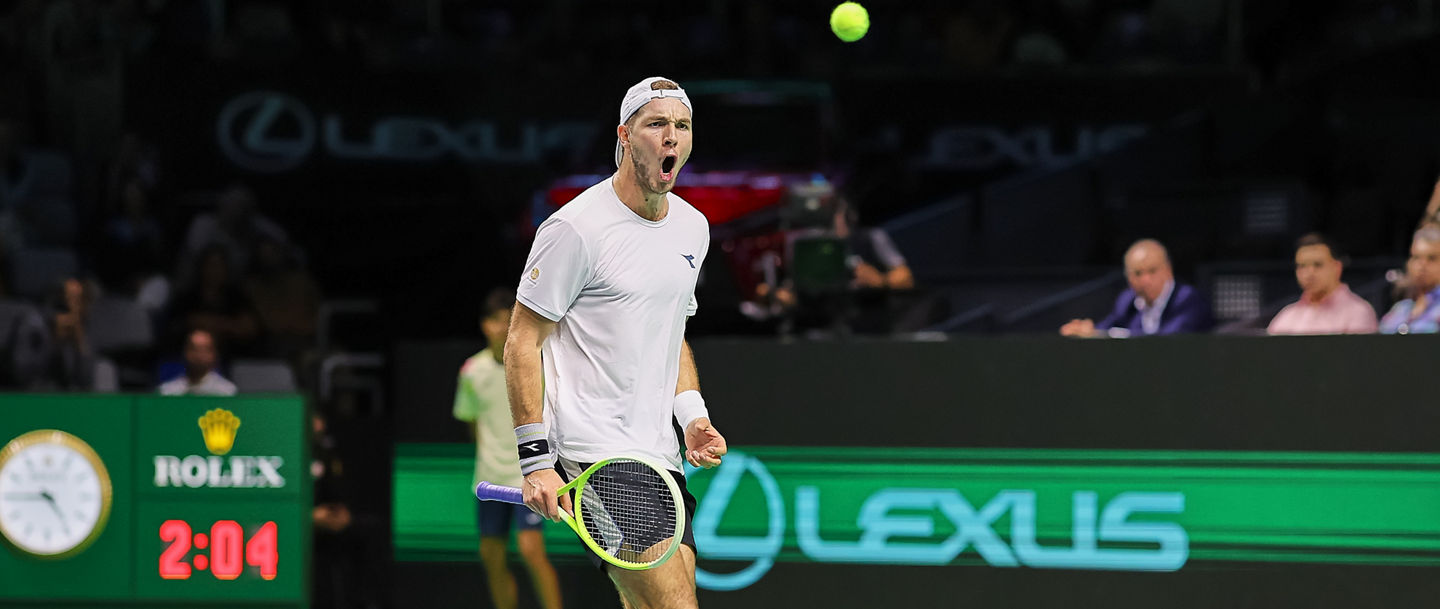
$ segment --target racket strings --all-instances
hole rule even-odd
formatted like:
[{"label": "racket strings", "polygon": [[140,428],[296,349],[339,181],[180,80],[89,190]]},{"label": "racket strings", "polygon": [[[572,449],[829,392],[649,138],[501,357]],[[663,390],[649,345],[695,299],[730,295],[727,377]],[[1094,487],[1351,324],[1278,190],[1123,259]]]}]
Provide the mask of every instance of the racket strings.
[{"label": "racket strings", "polygon": [[591,474],[580,494],[584,524],[592,539],[607,552],[621,560],[637,563],[652,562],[664,555],[670,544],[661,542],[674,539],[677,508],[667,483],[659,472],[644,463],[623,460],[607,464]]}]

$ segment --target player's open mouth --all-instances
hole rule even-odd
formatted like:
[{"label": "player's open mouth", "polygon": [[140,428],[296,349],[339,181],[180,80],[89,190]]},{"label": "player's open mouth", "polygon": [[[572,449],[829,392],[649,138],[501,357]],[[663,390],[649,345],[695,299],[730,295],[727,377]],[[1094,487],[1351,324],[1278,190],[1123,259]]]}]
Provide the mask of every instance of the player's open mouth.
[{"label": "player's open mouth", "polygon": [[673,171],[677,163],[677,156],[665,156],[662,161],[662,165],[661,180],[667,182],[675,178]]}]

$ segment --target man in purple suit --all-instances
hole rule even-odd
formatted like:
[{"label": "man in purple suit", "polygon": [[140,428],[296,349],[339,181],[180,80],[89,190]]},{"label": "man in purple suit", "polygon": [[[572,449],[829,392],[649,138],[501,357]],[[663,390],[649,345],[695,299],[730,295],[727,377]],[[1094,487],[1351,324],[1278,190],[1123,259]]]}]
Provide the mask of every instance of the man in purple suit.
[{"label": "man in purple suit", "polygon": [[1152,239],[1143,239],[1131,245],[1124,258],[1125,272],[1130,288],[1121,294],[1109,316],[1097,323],[1089,319],[1072,320],[1059,329],[1063,336],[1083,337],[1109,336],[1114,337],[1146,336],[1206,332],[1214,325],[1210,306],[1206,298],[1192,286],[1175,283],[1168,253],[1163,245]]}]

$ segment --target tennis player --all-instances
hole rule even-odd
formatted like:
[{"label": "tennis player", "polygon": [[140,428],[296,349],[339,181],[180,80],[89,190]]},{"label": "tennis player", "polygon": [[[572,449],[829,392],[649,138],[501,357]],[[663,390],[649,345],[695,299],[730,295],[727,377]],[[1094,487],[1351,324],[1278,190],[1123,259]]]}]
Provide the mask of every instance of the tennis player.
[{"label": "tennis player", "polygon": [[555,521],[561,508],[573,513],[569,497],[556,497],[556,490],[595,461],[617,456],[641,457],[669,467],[682,492],[686,517],[682,544],[674,558],[650,570],[632,571],[611,567],[592,554],[592,561],[610,575],[626,608],[696,608],[695,586],[694,497],[685,489],[680,446],[671,423],[677,420],[684,434],[684,459],[697,467],[717,467],[727,450],[724,438],[711,423],[699,387],[693,355],[683,336],[687,318],[696,312],[695,285],[710,243],[706,217],[671,191],[692,149],[692,104],[684,90],[668,79],[652,76],[631,87],[622,100],[617,128],[616,173],[572,199],[539,227],[519,285],[504,355],[507,383],[524,483],[522,488],[526,506]]}]

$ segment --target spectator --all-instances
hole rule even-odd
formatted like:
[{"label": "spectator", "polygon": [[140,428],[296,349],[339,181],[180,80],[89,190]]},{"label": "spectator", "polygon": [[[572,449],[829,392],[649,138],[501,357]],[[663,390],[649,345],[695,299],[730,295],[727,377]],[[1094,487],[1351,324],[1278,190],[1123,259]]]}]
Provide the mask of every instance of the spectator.
[{"label": "spectator", "polygon": [[314,477],[314,494],[315,506],[312,511],[312,519],[318,532],[340,533],[348,529],[353,519],[352,513],[344,500],[348,490],[344,464],[337,447],[336,435],[330,430],[324,417],[317,413],[311,415],[311,453],[312,459],[311,472]]},{"label": "spectator", "polygon": [[208,331],[201,329],[194,329],[187,336],[184,349],[185,371],[183,375],[163,383],[158,388],[159,394],[168,396],[193,395],[231,396],[236,394],[237,390],[234,384],[220,375],[218,371],[219,355],[214,336]]},{"label": "spectator", "polygon": [[137,182],[143,192],[152,193],[159,188],[162,175],[158,149],[137,133],[128,132],[121,135],[118,145],[118,151],[106,170],[103,211],[108,214],[124,213],[125,198],[127,185],[132,182]]},{"label": "spectator", "polygon": [[1353,293],[1341,279],[1344,263],[1343,254],[1331,240],[1319,234],[1312,233],[1299,239],[1295,256],[1295,270],[1297,281],[1302,290],[1301,298],[1280,311],[1267,327],[1270,334],[1367,334],[1376,332],[1378,326],[1374,309],[1367,301]]},{"label": "spectator", "polygon": [[[520,464],[514,446],[514,436],[503,362],[504,346],[515,301],[514,290],[500,288],[490,292],[485,301],[480,324],[488,343],[486,348],[468,359],[461,368],[453,409],[454,418],[465,422],[476,443],[475,484],[481,481],[517,487],[522,485]],[[506,549],[513,527],[520,553],[529,570],[538,597],[547,609],[559,609],[561,601],[557,575],[546,554],[541,527],[544,519],[524,506],[480,500],[477,504],[480,535],[479,552],[495,607],[513,609],[516,605],[516,582],[506,563]]]},{"label": "spectator", "polygon": [[1431,197],[1428,203],[1423,217],[1421,221],[1422,226],[1429,223],[1440,224],[1440,180],[1437,180],[1434,186]]},{"label": "spectator", "polygon": [[846,261],[853,274],[853,286],[859,288],[900,290],[914,288],[913,274],[904,257],[886,232],[879,227],[865,228],[859,227],[859,218],[854,207],[842,199],[835,212],[833,220],[834,235],[845,241],[848,254]]},{"label": "spectator", "polygon": [[12,251],[24,245],[24,237],[19,212],[30,189],[30,165],[21,150],[19,127],[12,119],[0,116],[0,251]]},{"label": "spectator", "polygon": [[94,390],[96,355],[88,338],[90,307],[93,302],[96,290],[93,284],[70,277],[63,282],[52,320],[52,330],[55,343],[51,366],[51,378],[60,388],[87,391]]},{"label": "spectator", "polygon": [[121,209],[105,226],[105,252],[97,262],[103,267],[107,284],[127,295],[140,295],[148,310],[159,310],[168,298],[169,287],[168,280],[160,272],[164,249],[162,230],[151,212],[150,193],[141,178],[133,177],[122,186]]},{"label": "spectator", "polygon": [[174,327],[189,329],[203,329],[220,341],[241,352],[252,352],[260,333],[260,325],[251,302],[235,281],[227,251],[223,246],[213,245],[205,250],[197,261],[199,268],[192,273],[196,276],[194,283],[177,298],[171,309]]},{"label": "spectator", "polygon": [[947,62],[960,68],[970,70],[991,68],[997,66],[1003,57],[1007,42],[1013,37],[1017,24],[1017,18],[1009,2],[994,0],[976,0],[962,5],[957,12],[944,20],[942,28],[941,49]]},{"label": "spectator", "polygon": [[1176,283],[1167,250],[1155,239],[1143,239],[1132,245],[1124,256],[1125,274],[1130,287],[1119,296],[1111,313],[1099,323],[1086,319],[1071,320],[1060,329],[1061,335],[1076,337],[1094,337],[1104,334],[1115,337],[1166,335],[1209,331],[1213,324],[1213,318],[1209,304],[1195,287]]},{"label": "spectator", "polygon": [[76,228],[75,210],[72,201],[72,171],[69,160],[62,155],[29,147],[25,141],[26,129],[23,123],[0,116],[0,250],[12,251],[27,246],[68,246],[72,244]]},{"label": "spectator", "polygon": [[1406,334],[1435,333],[1440,330],[1440,297],[1440,225],[1428,224],[1414,234],[1411,247],[1411,254],[1407,263],[1405,289],[1408,293],[1408,298],[1397,302],[1380,321],[1380,332],[1384,334]]},{"label": "spectator", "polygon": [[245,282],[245,293],[254,306],[271,352],[277,355],[288,356],[312,344],[315,337],[317,318],[321,301],[320,291],[313,277],[295,261],[283,244],[265,236],[259,241],[250,273]]},{"label": "spectator", "polygon": [[329,427],[324,417],[317,413],[311,415],[311,474],[314,478],[313,488],[314,498],[312,513],[314,553],[312,581],[313,607],[345,607],[356,606],[353,597],[357,587],[356,564],[363,559],[354,525],[354,516],[347,501],[353,492],[350,478],[339,448],[339,434]]},{"label": "spectator", "polygon": [[234,268],[244,269],[249,267],[253,253],[262,239],[270,239],[289,248],[289,241],[285,231],[276,223],[258,212],[254,193],[245,186],[237,185],[229,188],[220,195],[215,212],[202,214],[194,219],[187,230],[181,262],[182,284],[191,278],[183,273],[198,269],[193,263],[196,258],[213,245],[224,248]]},{"label": "spectator", "polygon": [[[903,255],[882,228],[860,228],[858,214],[846,200],[840,199],[834,206],[829,230],[808,229],[795,232],[787,240],[787,254],[785,262],[790,268],[790,279],[776,283],[775,263],[772,258],[765,259],[770,268],[761,269],[765,279],[757,284],[755,292],[756,302],[741,303],[742,312],[753,318],[762,319],[774,314],[787,312],[798,303],[796,280],[800,279],[800,291],[805,291],[805,284],[819,284],[829,282],[834,272],[841,272],[840,282],[851,290],[875,291],[908,290],[914,287],[913,273]],[[825,243],[815,248],[805,248],[811,240],[826,241],[838,240],[841,247],[835,250],[834,264],[826,264]],[[806,259],[797,263],[797,245],[806,252],[800,256]]]}]

